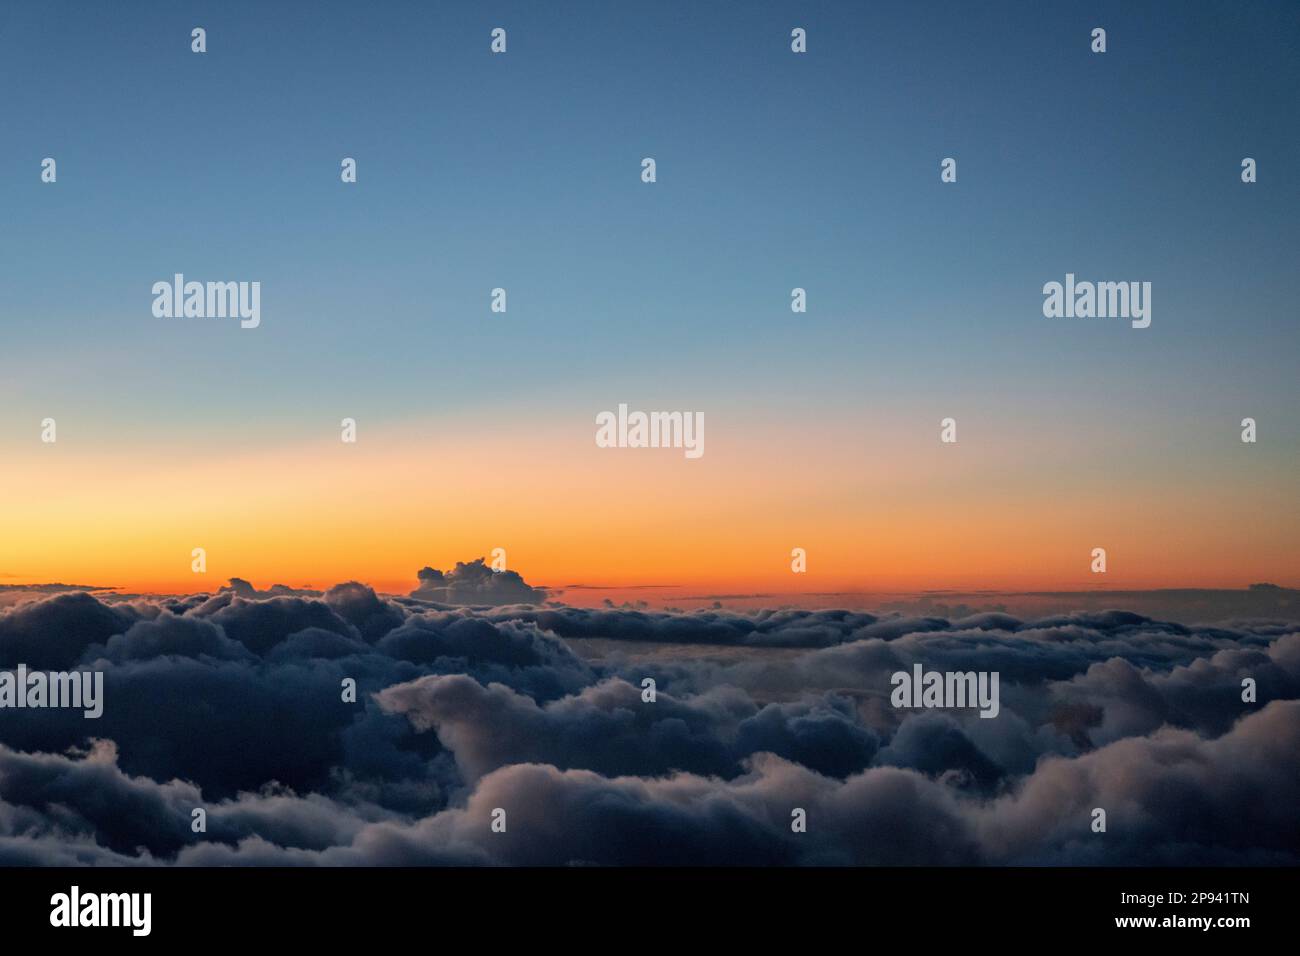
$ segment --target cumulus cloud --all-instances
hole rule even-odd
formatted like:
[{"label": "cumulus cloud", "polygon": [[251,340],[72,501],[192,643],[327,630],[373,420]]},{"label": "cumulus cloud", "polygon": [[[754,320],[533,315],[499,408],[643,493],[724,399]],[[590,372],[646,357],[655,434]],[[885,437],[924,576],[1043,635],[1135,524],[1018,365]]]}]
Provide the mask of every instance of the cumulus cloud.
[{"label": "cumulus cloud", "polygon": [[495,571],[486,565],[484,557],[467,563],[459,561],[453,570],[446,573],[428,566],[418,572],[419,586],[409,594],[413,598],[455,605],[494,605],[541,604],[546,598],[546,590],[529,586],[518,573],[512,570]]},{"label": "cumulus cloud", "polygon": [[229,580],[229,585],[219,589],[219,593],[229,592],[239,597],[250,598],[284,596],[318,596],[322,593],[316,590],[308,589],[297,589],[281,584],[275,584],[265,591],[260,591],[249,582],[241,578],[234,577]]},{"label": "cumulus cloud", "polygon": [[[480,561],[425,575],[413,597],[387,597],[353,581],[316,593],[258,592],[238,584],[214,594],[152,598],[55,593],[0,609],[0,667],[102,671],[105,705],[97,721],[62,709],[6,709],[0,722],[0,863],[142,865],[539,864],[1300,864],[1300,832],[1294,807],[1300,795],[1300,629],[1281,622],[1192,627],[1113,610],[1022,619],[997,611],[960,616],[789,610],[679,612],[543,605],[522,578],[495,574]],[[919,664],[928,670],[999,671],[1001,712],[989,721],[970,711],[900,711],[889,704],[890,674]],[[1106,834],[1089,829],[1095,806],[1109,813]],[[207,833],[189,829],[195,806],[207,811]],[[491,832],[492,811],[508,813],[507,833]],[[795,808],[807,814],[807,832],[790,829]],[[1242,700],[1245,680],[1254,681],[1257,702]]]}]

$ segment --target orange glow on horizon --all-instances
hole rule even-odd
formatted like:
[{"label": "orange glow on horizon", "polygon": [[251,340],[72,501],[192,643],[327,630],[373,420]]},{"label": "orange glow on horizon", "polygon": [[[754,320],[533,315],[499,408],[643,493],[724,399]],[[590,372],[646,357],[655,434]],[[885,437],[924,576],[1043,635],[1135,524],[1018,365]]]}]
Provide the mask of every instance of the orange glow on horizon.
[{"label": "orange glow on horizon", "polygon": [[[127,592],[185,593],[214,590],[236,575],[264,588],[274,583],[319,589],[357,579],[385,592],[406,593],[425,564],[444,570],[505,547],[509,565],[533,585],[560,589],[575,584],[615,588],[625,598],[637,585],[680,585],[692,592],[897,592],[929,589],[1072,590],[1179,587],[1242,587],[1258,581],[1300,585],[1294,512],[1286,488],[1259,486],[1250,501],[1225,500],[1210,482],[1120,496],[1063,468],[1011,471],[999,464],[1018,449],[986,448],[985,457],[900,437],[907,450],[886,464],[811,429],[791,429],[773,446],[771,433],[714,432],[705,458],[687,461],[679,450],[598,449],[587,432],[529,429],[507,436],[403,428],[365,434],[357,445],[329,442],[238,450],[169,448],[147,455],[62,444],[9,460],[4,477],[5,525],[0,544],[0,584],[59,582],[119,587]],[[1103,576],[1089,573],[1090,550],[1106,546],[1110,570]],[[190,573],[191,550],[206,548],[208,573]],[[789,570],[793,547],[808,551],[807,574]],[[1286,518],[1266,523],[1252,516],[1269,512]]]}]

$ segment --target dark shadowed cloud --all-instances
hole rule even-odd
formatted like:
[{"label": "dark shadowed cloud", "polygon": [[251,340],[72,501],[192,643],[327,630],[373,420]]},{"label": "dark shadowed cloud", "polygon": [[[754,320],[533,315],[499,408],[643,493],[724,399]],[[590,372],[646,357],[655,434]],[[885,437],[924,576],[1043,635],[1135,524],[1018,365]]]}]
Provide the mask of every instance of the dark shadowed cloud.
[{"label": "dark shadowed cloud", "polygon": [[[0,863],[23,864],[950,864],[1299,864],[1300,630],[1284,621],[1186,626],[1118,610],[1021,618],[995,610],[956,617],[821,610],[691,611],[543,606],[522,578],[495,574],[479,560],[423,580],[413,598],[387,598],[354,581],[312,594],[232,586],[215,594],[151,598],[55,593],[0,610],[0,667],[100,670],[106,684],[103,717],[92,721],[69,709],[5,709],[0,720]],[[1002,710],[990,721],[969,710],[900,710],[889,704],[890,674],[919,664],[929,670],[998,671]],[[1095,807],[1108,810],[1107,833],[1089,829]],[[196,806],[207,811],[207,833],[189,827]],[[489,829],[496,808],[508,813],[506,833]],[[796,808],[807,815],[806,833],[789,826]],[[1257,702],[1241,697],[1246,679],[1256,686]]]},{"label": "dark shadowed cloud", "polygon": [[484,557],[467,563],[458,562],[453,570],[445,573],[427,566],[418,572],[419,586],[409,595],[413,598],[455,605],[493,605],[540,604],[546,599],[546,590],[529,586],[517,572],[510,570],[495,571],[487,566]]}]

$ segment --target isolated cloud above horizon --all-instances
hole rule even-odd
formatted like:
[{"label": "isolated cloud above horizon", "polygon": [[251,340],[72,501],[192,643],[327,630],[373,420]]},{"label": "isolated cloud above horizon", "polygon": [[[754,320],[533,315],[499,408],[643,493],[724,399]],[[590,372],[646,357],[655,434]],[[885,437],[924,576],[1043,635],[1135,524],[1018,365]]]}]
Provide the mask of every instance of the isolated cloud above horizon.
[{"label": "isolated cloud above horizon", "polygon": [[418,572],[419,586],[409,594],[413,598],[456,605],[500,605],[541,603],[547,596],[546,590],[529,586],[517,572],[509,569],[495,570],[487,565],[483,557],[469,562],[457,562],[453,570],[445,573],[427,565]]}]

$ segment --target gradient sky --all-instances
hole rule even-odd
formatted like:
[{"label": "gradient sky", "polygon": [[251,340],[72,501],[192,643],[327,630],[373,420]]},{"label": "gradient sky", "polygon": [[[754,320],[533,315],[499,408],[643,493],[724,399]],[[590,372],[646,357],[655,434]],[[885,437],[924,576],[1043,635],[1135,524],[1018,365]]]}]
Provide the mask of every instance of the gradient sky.
[{"label": "gradient sky", "polygon": [[[1300,585],[1298,320],[1300,7],[1293,3],[1023,3],[974,8],[962,3],[8,3],[0,20],[0,583],[60,580],[148,589],[210,589],[230,577],[322,586],[350,578],[405,591],[423,564],[445,568],[504,546],[512,566],[536,584],[681,584],[747,588],[1112,587]],[[707,454],[596,449],[594,416],[619,405],[704,412]],[[260,280],[263,324],[154,318],[150,285],[179,272],[194,280]],[[1070,272],[1089,279],[1152,282],[1153,323],[1043,318],[1041,286]],[[939,444],[939,419],[957,417],[959,443]],[[489,30],[509,30],[509,53],[489,55]],[[1088,573],[1090,550],[1109,550],[1106,578]],[[957,157],[959,183],[940,184],[939,159]],[[809,54],[789,52],[791,27],[808,29]],[[341,157],[358,159],[359,183],[339,183]],[[208,548],[209,574],[190,574],[190,550]],[[789,573],[794,546],[809,549],[809,574]],[[339,442],[339,420],[358,419],[358,445]],[[1239,442],[1242,417],[1258,419],[1259,444]],[[509,312],[489,313],[492,287],[508,288]],[[808,289],[809,313],[790,313],[791,287]],[[1241,157],[1259,161],[1259,183],[1239,182]],[[190,53],[191,27],[208,29],[208,54]],[[1109,53],[1088,51],[1093,26],[1108,29]],[[641,157],[657,158],[658,183],[639,182]],[[58,444],[39,442],[42,418],[58,420]],[[43,157],[58,159],[58,183],[39,182]]]}]

